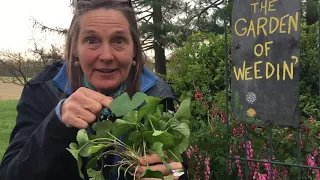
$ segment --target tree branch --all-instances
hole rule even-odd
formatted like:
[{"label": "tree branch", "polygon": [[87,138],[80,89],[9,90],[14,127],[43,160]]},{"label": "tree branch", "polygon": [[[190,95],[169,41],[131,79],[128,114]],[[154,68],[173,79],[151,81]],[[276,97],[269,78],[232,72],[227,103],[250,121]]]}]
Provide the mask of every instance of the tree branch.
[{"label": "tree branch", "polygon": [[[12,71],[10,72],[13,76],[12,83],[18,85],[22,86],[27,83],[24,79],[24,83],[25,82],[24,84],[20,78],[19,78],[17,74]],[[18,84],[15,80],[15,77],[19,82]]]},{"label": "tree branch", "polygon": [[0,81],[3,83],[10,83],[12,82],[7,82],[4,78],[0,77]]},{"label": "tree branch", "polygon": [[[16,55],[8,53],[7,56],[7,58],[12,60],[13,62],[17,62],[11,64],[7,63],[4,60],[0,59],[0,63],[8,67],[9,70],[10,68],[9,73],[11,74],[15,77],[16,77],[20,84],[17,84],[13,78],[12,84],[13,83],[19,85],[25,85],[27,82],[27,78],[25,74],[22,69],[22,65],[24,61],[23,56],[22,58],[21,54],[16,54]],[[22,78],[22,80],[21,81],[21,76]],[[20,76],[17,75],[22,75]]]},{"label": "tree branch", "polygon": [[149,10],[151,10],[151,8],[147,8],[149,9],[138,11],[136,11],[135,14],[138,15],[145,13],[151,13],[153,12]]},{"label": "tree branch", "polygon": [[55,32],[59,34],[66,35],[68,30],[67,29],[59,28],[52,28],[44,25],[33,18],[32,18],[34,22],[34,26],[37,26],[41,28],[41,31],[45,31],[48,30],[52,32]]},{"label": "tree branch", "polygon": [[149,6],[149,9],[148,10],[152,9],[151,8],[148,4],[140,3],[137,1],[132,1],[133,7],[137,10],[138,9],[142,9],[148,6]]},{"label": "tree branch", "polygon": [[211,7],[213,6],[211,5],[210,5],[206,7],[201,11],[197,13],[193,16],[191,16],[191,18],[187,20],[183,26],[181,27],[187,27],[185,26],[189,25],[190,22],[201,15],[201,13],[202,13]]},{"label": "tree branch", "polygon": [[148,16],[150,21],[152,14],[153,13],[149,14],[138,19],[138,21],[142,21],[140,20],[147,18]]},{"label": "tree branch", "polygon": [[149,23],[152,17],[151,15],[150,17],[144,22]]}]

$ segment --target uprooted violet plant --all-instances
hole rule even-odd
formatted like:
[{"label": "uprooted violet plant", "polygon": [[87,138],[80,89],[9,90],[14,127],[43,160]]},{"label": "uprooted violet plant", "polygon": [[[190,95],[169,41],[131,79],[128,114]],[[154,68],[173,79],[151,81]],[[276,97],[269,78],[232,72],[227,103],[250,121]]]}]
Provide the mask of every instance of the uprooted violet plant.
[{"label": "uprooted violet plant", "polygon": [[[130,174],[134,176],[137,168],[140,164],[139,159],[144,156],[154,153],[158,154],[161,159],[163,164],[169,169],[171,169],[170,165],[167,163],[169,159],[176,162],[182,162],[181,154],[186,151],[189,145],[189,137],[190,133],[189,124],[189,120],[191,115],[190,110],[190,99],[185,99],[180,103],[176,112],[164,110],[164,105],[160,102],[164,100],[157,97],[149,96],[138,91],[131,99],[126,92],[115,99],[110,105],[110,109],[116,118],[116,121],[106,120],[95,123],[92,127],[96,134],[94,135],[88,135],[85,129],[79,130],[76,138],[78,142],[72,142],[67,149],[77,161],[80,177],[85,178],[81,172],[82,162],[82,158],[90,159],[86,166],[87,173],[90,179],[100,180],[104,179],[102,172],[103,168],[107,166],[111,166],[117,169],[118,175],[122,170],[125,175]],[[156,178],[165,179],[160,171],[153,171],[147,164],[147,168],[141,177],[144,178]],[[105,164],[104,159],[110,155],[119,156],[121,160],[115,164]]]}]

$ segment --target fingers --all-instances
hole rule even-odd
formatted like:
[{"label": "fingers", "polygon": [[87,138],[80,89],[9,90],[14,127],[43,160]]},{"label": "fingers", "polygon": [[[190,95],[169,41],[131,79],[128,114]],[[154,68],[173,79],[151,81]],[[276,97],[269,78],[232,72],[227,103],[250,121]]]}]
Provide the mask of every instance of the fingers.
[{"label": "fingers", "polygon": [[[157,164],[157,165],[148,166],[151,167],[149,168],[156,171],[160,171],[163,175],[167,176],[173,173],[172,172],[172,171],[166,168],[165,165],[161,164]],[[182,169],[183,168],[181,163],[179,162],[172,162],[168,164],[171,166],[172,170]],[[146,169],[148,167],[144,166],[140,166],[137,170],[137,174],[139,178],[140,177]]]},{"label": "fingers", "polygon": [[[95,119],[95,115],[88,111],[81,108],[80,105],[74,103],[70,103],[65,106],[66,110],[62,110],[65,111],[69,112],[67,113],[62,113],[62,117],[61,115],[63,121],[66,125],[68,127],[75,127],[79,129],[87,128],[89,123],[93,122]],[[71,112],[73,113],[70,113]]]},{"label": "fingers", "polygon": [[73,100],[77,102],[77,104],[81,106],[81,108],[89,111],[93,113],[93,114],[97,114],[101,111],[102,107],[102,105],[98,102],[91,98],[86,96],[84,93],[75,93],[72,97]]},{"label": "fingers", "polygon": [[88,128],[89,124],[87,122],[80,118],[76,117],[75,117],[73,118],[72,119],[72,120],[68,122],[66,122],[66,126],[69,127],[74,127],[80,129],[84,129]]},{"label": "fingers", "polygon": [[174,180],[178,180],[179,178],[179,176],[175,176],[172,174],[169,175],[164,177],[164,179],[169,178],[173,178]]},{"label": "fingers", "polygon": [[111,103],[113,99],[109,97],[107,97],[99,93],[89,89],[85,88],[80,88],[75,92],[67,99],[63,102],[61,108],[61,113],[60,111],[62,122],[65,124],[69,127],[75,127],[80,129],[87,128],[89,124],[93,123],[96,119],[96,117],[101,111],[103,107],[109,108],[109,104]]},{"label": "fingers", "polygon": [[152,155],[148,155],[144,157],[141,157],[139,161],[140,161],[140,164],[145,166],[145,165],[149,164],[150,165],[158,163],[161,163],[162,162],[160,157],[156,154],[150,154]]},{"label": "fingers", "polygon": [[112,98],[104,95],[98,92],[96,92],[92,90],[85,88],[81,88],[78,90],[86,95],[84,96],[86,96],[96,101],[102,105],[102,106],[107,108],[111,107],[109,105],[113,100]]},{"label": "fingers", "polygon": [[[179,176],[175,176],[172,174],[171,174],[167,176],[164,176],[164,179],[171,178],[175,179],[173,180],[178,180],[179,178]],[[161,180],[158,178],[141,178],[141,180]]]},{"label": "fingers", "polygon": [[92,113],[86,109],[83,108],[81,104],[77,103],[70,103],[66,100],[68,102],[64,102],[63,106],[65,107],[62,110],[62,119],[67,119],[69,120],[75,118],[80,118],[84,121],[88,122],[89,123],[94,122],[96,118],[95,114]]}]

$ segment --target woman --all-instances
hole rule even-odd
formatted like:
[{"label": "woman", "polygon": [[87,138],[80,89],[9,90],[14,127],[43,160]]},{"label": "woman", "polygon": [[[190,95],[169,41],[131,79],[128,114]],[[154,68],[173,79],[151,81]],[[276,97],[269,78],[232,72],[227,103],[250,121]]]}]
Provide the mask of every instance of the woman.
[{"label": "woman", "polygon": [[[71,180],[80,179],[76,162],[66,149],[71,142],[75,142],[77,131],[83,128],[89,128],[95,122],[102,112],[108,115],[107,109],[111,100],[125,91],[131,96],[136,92],[140,91],[152,96],[165,97],[173,97],[170,86],[147,70],[143,65],[144,61],[142,49],[140,45],[136,19],[130,1],[90,0],[78,0],[74,5],[75,9],[74,14],[69,30],[66,42],[65,56],[66,62],[60,62],[49,66],[25,86],[17,107],[18,114],[15,125],[10,138],[10,143],[1,163],[0,170],[0,176],[2,180],[34,179],[38,180],[63,179]],[[153,170],[160,170],[165,176],[169,176],[173,173],[167,170],[156,155],[149,155],[144,160]],[[172,169],[186,169],[185,163],[177,163],[171,162]],[[146,167],[141,165],[137,171],[136,178],[139,178]],[[104,172],[107,180],[109,172]],[[186,179],[186,174],[179,179]]]}]

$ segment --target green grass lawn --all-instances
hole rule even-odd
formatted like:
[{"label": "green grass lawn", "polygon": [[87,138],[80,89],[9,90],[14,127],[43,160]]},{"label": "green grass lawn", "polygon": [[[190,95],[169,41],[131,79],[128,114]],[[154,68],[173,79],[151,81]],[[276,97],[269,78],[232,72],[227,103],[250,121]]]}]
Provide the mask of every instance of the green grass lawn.
[{"label": "green grass lawn", "polygon": [[6,149],[8,145],[9,139],[9,137],[13,128],[15,124],[15,119],[17,114],[16,110],[16,106],[18,101],[12,101],[0,100],[0,144],[0,162]]}]

